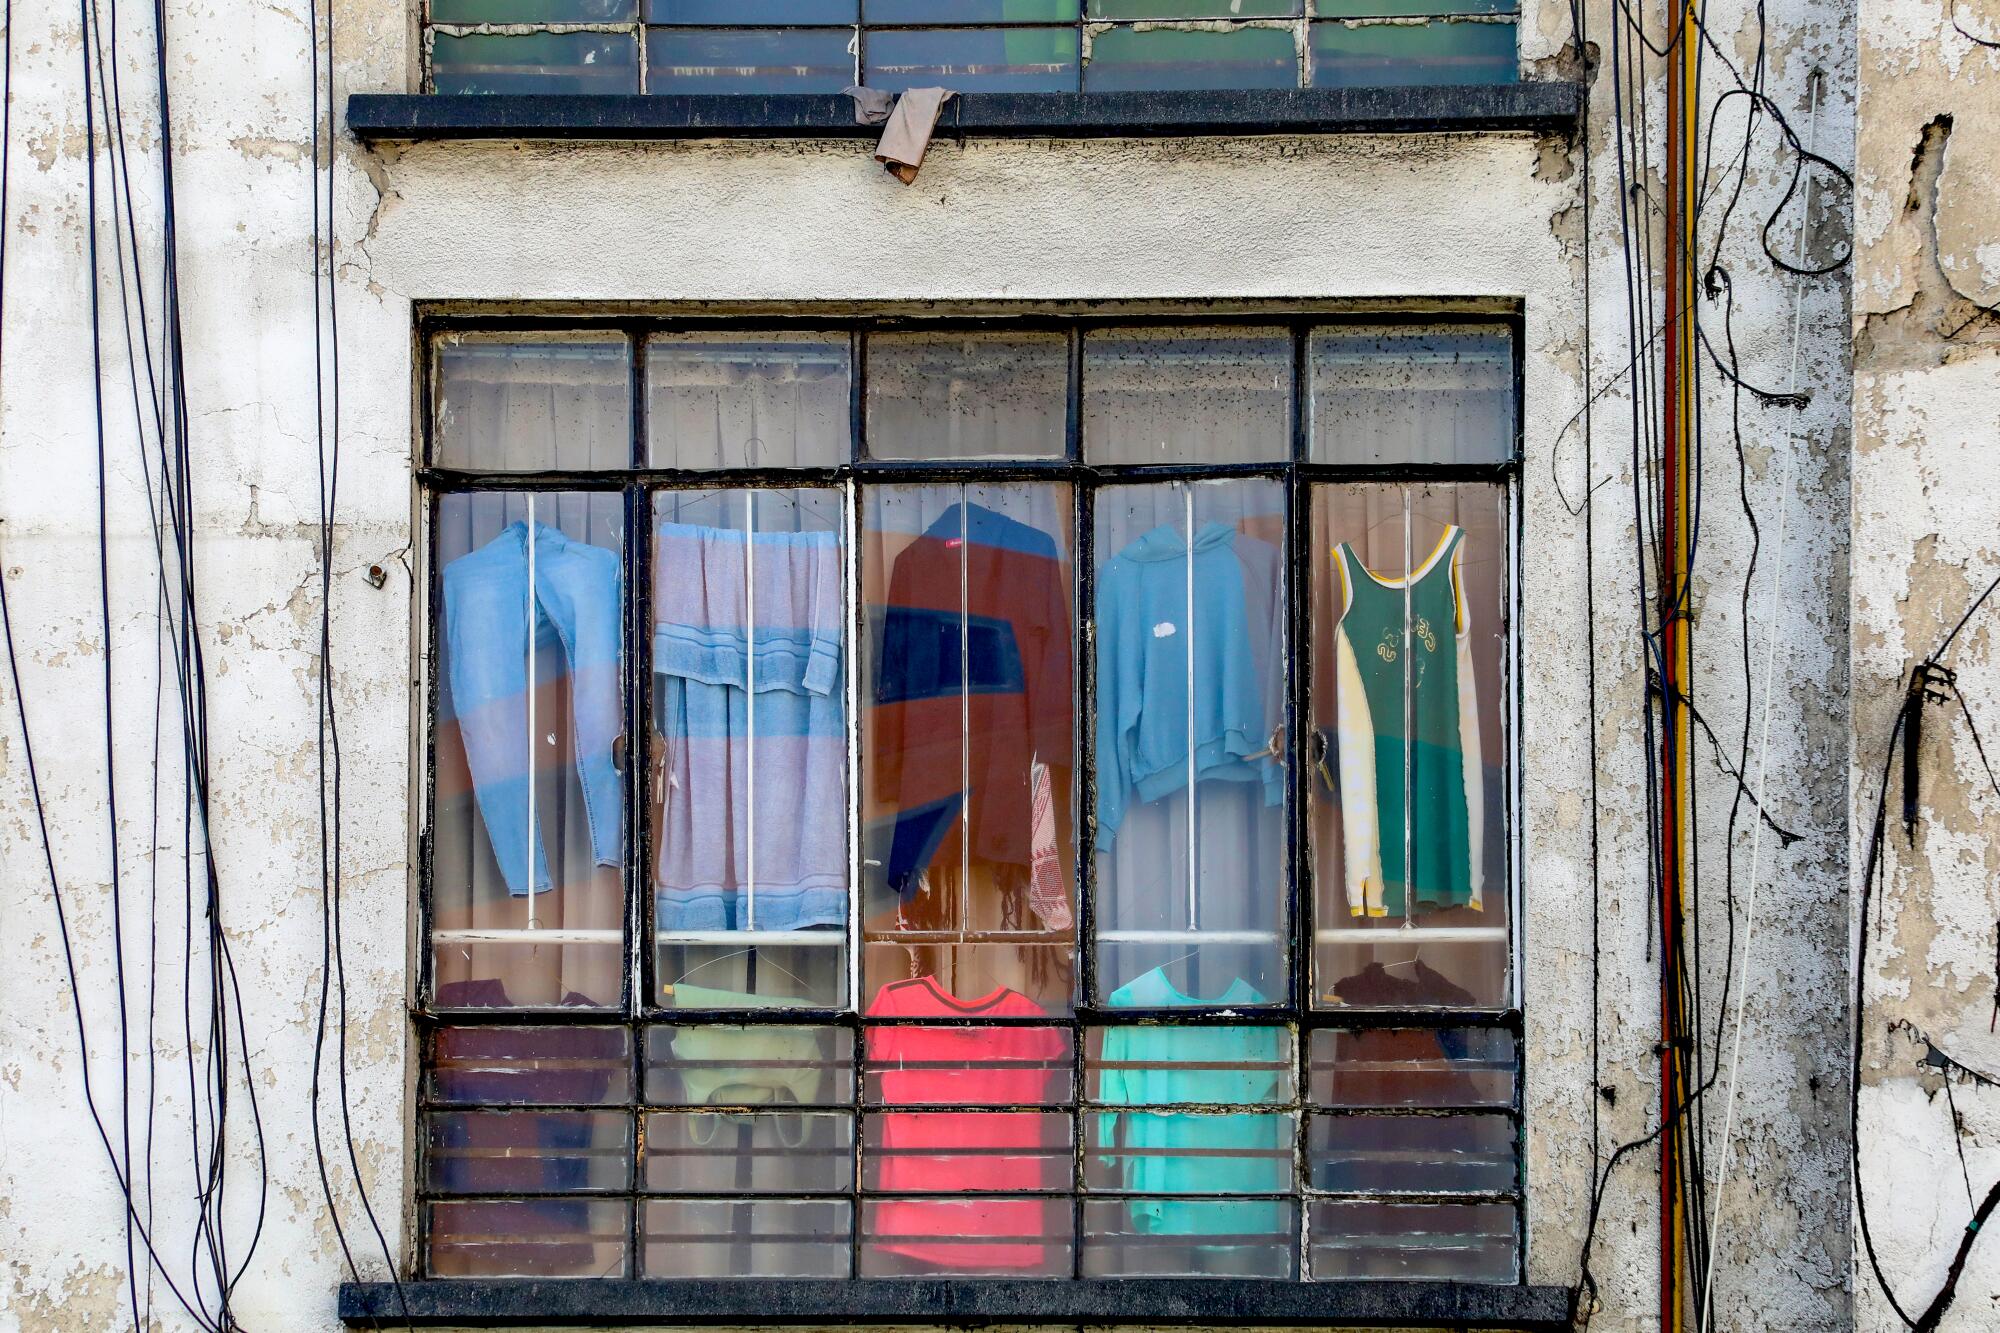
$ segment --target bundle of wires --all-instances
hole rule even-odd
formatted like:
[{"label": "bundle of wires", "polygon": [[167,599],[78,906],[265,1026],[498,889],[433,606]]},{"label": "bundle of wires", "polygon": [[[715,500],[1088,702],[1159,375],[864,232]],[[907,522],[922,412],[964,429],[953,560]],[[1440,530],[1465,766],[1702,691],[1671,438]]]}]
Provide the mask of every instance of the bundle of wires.
[{"label": "bundle of wires", "polygon": [[[135,178],[126,124],[116,0],[79,0],[85,139],[85,213],[97,492],[97,574],[104,797],[110,868],[107,912],[113,980],[116,1104],[107,1115],[98,1086],[99,1026],[80,980],[73,897],[55,860],[6,580],[0,578],[0,626],[41,853],[64,959],[85,1107],[124,1205],[126,1289],[133,1328],[151,1324],[156,1281],[199,1328],[215,1333],[238,1327],[233,1298],[262,1236],[270,1180],[258,1090],[212,832],[208,673],[201,630],[194,443],[188,402],[165,2],[149,7],[153,111],[159,120],[155,179]],[[320,536],[319,734],[323,950],[310,1099],[320,1177],[348,1271],[359,1278],[322,1132],[324,1116],[336,1113],[353,1191],[391,1278],[396,1266],[363,1184],[348,1111],[346,1028],[348,1015],[340,910],[340,763],[331,679],[331,576],[338,477],[338,325],[332,255],[333,99],[332,18],[313,7],[311,28],[312,202],[316,433],[321,489]],[[114,577],[111,516],[116,405],[106,394],[107,357],[121,354],[150,527],[155,635],[148,864],[143,911],[123,861],[118,774],[135,764],[112,672]],[[13,6],[6,0],[0,55],[7,87],[0,103],[0,369],[5,365],[6,270],[13,103]],[[158,1112],[171,1100],[158,1052],[182,1052],[189,1141],[177,1148],[159,1133]],[[228,1170],[233,1144],[247,1133],[254,1148],[255,1177],[240,1183]],[[322,1075],[330,1028],[337,1108],[322,1106]],[[158,236],[141,234],[140,195],[158,208]],[[247,1236],[230,1233],[226,1218],[242,1215],[247,1190],[252,1221]],[[173,1178],[183,1168],[193,1181],[187,1216]],[[127,937],[144,927],[143,987],[133,978],[141,952]],[[170,1234],[187,1237],[187,1254],[169,1253]],[[103,296],[107,278],[115,285],[115,312]]]}]

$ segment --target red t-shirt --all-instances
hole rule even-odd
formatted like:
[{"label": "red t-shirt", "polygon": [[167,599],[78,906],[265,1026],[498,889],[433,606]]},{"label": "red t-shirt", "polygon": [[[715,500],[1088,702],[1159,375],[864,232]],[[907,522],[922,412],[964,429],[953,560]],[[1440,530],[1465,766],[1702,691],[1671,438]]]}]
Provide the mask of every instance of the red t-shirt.
[{"label": "red t-shirt", "polygon": [[[949,1269],[1032,1269],[1044,1263],[1048,1200],[985,1198],[989,1193],[1061,1188],[1070,1156],[1061,1118],[1033,1111],[994,1112],[942,1110],[883,1113],[880,1118],[880,1164],[873,1186],[883,1192],[943,1195],[935,1199],[883,1199],[875,1205],[873,1229],[881,1249]],[[994,1024],[963,1026],[877,1025],[866,1030],[864,1054],[882,1104],[892,1106],[1043,1105],[1073,1060],[1071,1044],[1061,1028]],[[920,1017],[955,1016],[1025,1017],[1045,1014],[1033,1000],[1005,986],[976,1001],[960,1001],[928,976],[882,987],[866,1012],[870,1016]],[[929,1236],[952,1237],[952,1242],[924,1240]]]}]

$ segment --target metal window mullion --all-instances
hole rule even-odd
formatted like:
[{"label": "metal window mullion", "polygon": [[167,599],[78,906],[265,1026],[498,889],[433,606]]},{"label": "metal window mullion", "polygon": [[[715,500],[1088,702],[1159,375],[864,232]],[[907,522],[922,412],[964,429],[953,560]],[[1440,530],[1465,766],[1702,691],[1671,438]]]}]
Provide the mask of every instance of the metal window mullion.
[{"label": "metal window mullion", "polygon": [[[1072,602],[1072,688],[1079,693],[1071,752],[1077,756],[1070,783],[1071,821],[1076,869],[1077,910],[1073,915],[1071,998],[1072,1069],[1071,1110],[1073,1149],[1071,1193],[1071,1274],[1077,1280],[1083,1278],[1086,1240],[1085,1203],[1089,1123],[1084,1110],[1087,1079],[1087,1035],[1076,1009],[1092,1001],[1090,956],[1094,948],[1088,929],[1086,894],[1090,879],[1084,860],[1089,854],[1089,818],[1080,793],[1090,790],[1085,773],[1091,758],[1093,712],[1081,700],[1092,697],[1095,658],[1087,655],[1081,586],[1089,581],[1085,560],[1090,514],[1086,487],[1070,484],[1072,581],[1078,591]],[[1082,332],[1070,329],[1066,414],[1066,452],[1071,463],[1082,461],[1083,377]]]},{"label": "metal window mullion", "polygon": [[[646,1030],[637,1020],[653,1001],[649,894],[642,892],[651,883],[654,831],[647,827],[651,776],[647,732],[651,717],[650,620],[652,572],[652,499],[645,485],[634,483],[626,488],[624,644],[626,836],[621,881],[626,897],[622,916],[628,935],[622,954],[625,1026],[632,1065],[629,1086],[632,1144],[627,1200],[628,1251],[624,1272],[633,1278],[645,1273],[644,1222]],[[636,468],[648,461],[650,441],[646,338],[643,328],[628,330],[630,462]]]},{"label": "metal window mullion", "polygon": [[[846,1005],[842,1007],[850,1022],[849,1115],[852,1123],[848,1231],[849,1278],[859,1277],[864,1139],[862,1112],[866,1061],[865,1030],[859,1019],[862,1006],[862,871],[861,680],[855,666],[862,648],[865,628],[861,589],[861,490],[851,476],[841,484],[843,523],[847,537],[842,584],[847,601],[844,620],[851,642],[844,656],[846,702],[848,852],[850,869]],[[862,446],[861,336],[857,331],[850,341],[850,449],[858,453]]]},{"label": "metal window mullion", "polygon": [[1402,662],[1403,764],[1402,836],[1403,846],[1402,875],[1403,928],[1412,927],[1415,902],[1413,811],[1414,790],[1415,722],[1413,658],[1412,606],[1414,580],[1412,523],[1410,488],[1406,483],[1401,489],[1402,508],[1403,570],[1401,585],[1403,609],[1401,646]]},{"label": "metal window mullion", "polygon": [[758,759],[755,715],[757,686],[756,665],[757,642],[756,637],[757,614],[755,588],[756,573],[755,546],[756,528],[755,493],[746,489],[742,492],[744,515],[744,567],[745,589],[744,610],[746,644],[745,663],[746,719],[745,883],[747,929],[756,930],[756,816]]},{"label": "metal window mullion", "polygon": [[1195,674],[1196,670],[1194,576],[1195,548],[1192,483],[1183,480],[1178,485],[1183,500],[1184,584],[1185,603],[1184,618],[1186,681],[1186,757],[1188,778],[1186,804],[1187,902],[1189,931],[1200,931],[1197,826],[1197,779],[1195,707]]},{"label": "metal window mullion", "polygon": [[[958,529],[958,615],[960,666],[959,696],[960,816],[958,935],[961,941],[969,937],[972,906],[970,887],[970,871],[972,836],[972,792],[970,750],[970,709],[969,560],[970,552],[968,492],[966,482],[960,481],[957,488]],[[955,951],[951,958],[954,987],[958,981],[959,955]]]},{"label": "metal window mullion", "polygon": [[[651,605],[652,555],[651,491],[641,483],[629,483],[626,489],[625,605],[621,608],[625,650],[622,656],[625,715],[626,767],[624,789],[627,816],[622,885],[626,899],[621,917],[628,935],[624,950],[624,1011],[629,1016],[643,1014],[653,1001],[649,894],[654,836],[647,826],[651,778],[647,737],[651,716],[651,635],[647,632]],[[646,342],[643,328],[628,331],[630,398],[628,411],[631,433],[630,458],[635,467],[646,462],[649,449],[649,403],[646,391]]]}]

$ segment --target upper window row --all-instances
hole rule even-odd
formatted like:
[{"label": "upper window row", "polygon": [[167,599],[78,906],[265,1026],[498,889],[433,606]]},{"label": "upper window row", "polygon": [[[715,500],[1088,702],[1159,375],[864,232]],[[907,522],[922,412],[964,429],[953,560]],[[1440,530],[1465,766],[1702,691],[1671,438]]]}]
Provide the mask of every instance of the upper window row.
[{"label": "upper window row", "polygon": [[708,94],[835,93],[856,82],[892,91],[941,85],[962,92],[1065,92],[1270,89],[1513,82],[1517,75],[1516,0],[765,0],[428,0],[430,89],[439,93],[607,93]]},{"label": "upper window row", "polygon": [[459,334],[438,347],[432,463],[441,468],[486,473],[650,469],[833,468],[859,458],[891,462],[1078,459],[1092,465],[1274,463],[1292,461],[1348,465],[1503,464],[1514,455],[1516,433],[1513,347],[1503,323],[1337,324],[1300,331],[1280,326],[1116,327],[1082,330],[970,330],[905,332],[680,332],[656,334],[636,344],[621,334]]}]

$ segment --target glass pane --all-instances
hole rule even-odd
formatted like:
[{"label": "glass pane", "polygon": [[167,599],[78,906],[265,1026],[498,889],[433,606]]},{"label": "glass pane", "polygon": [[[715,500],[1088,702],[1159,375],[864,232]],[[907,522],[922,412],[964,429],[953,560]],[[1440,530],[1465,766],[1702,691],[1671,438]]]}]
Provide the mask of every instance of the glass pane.
[{"label": "glass pane", "polygon": [[864,1116],[863,1188],[872,1192],[953,1194],[1066,1190],[1073,1188],[1073,1121],[1069,1113],[928,1111],[877,1113]]},{"label": "glass pane", "polygon": [[1505,811],[1508,789],[1505,693],[1506,506],[1501,487],[1477,484],[1418,487],[1358,484],[1313,490],[1313,728],[1307,767],[1317,902],[1315,1003],[1376,1007],[1505,1008],[1510,999]]},{"label": "glass pane", "polygon": [[[865,1031],[864,1100],[871,1105],[1059,1106],[1072,1100],[1074,1088],[1074,1054],[1070,1032],[1060,1027],[995,1023],[943,1026],[913,1024],[871,1025]],[[931,977],[884,987],[869,1012],[876,1017],[963,1016],[973,1007],[961,1005],[940,991]],[[1011,1003],[1005,998],[978,1011],[997,1018],[1019,1017],[1025,1010],[1016,995]]]},{"label": "glass pane", "polygon": [[434,94],[631,94],[638,91],[637,45],[631,34],[590,31],[451,34],[433,29],[430,70]]},{"label": "glass pane", "polygon": [[631,1215],[629,1202],[618,1200],[542,1199],[440,1201],[426,1204],[427,1274],[437,1277],[617,1277],[626,1275]]},{"label": "glass pane", "polygon": [[[1209,1113],[1135,1110],[1087,1114],[1089,1140],[1085,1163],[1085,1188],[1091,1192],[1193,1195],[1280,1194],[1293,1190],[1296,1117],[1288,1113]],[[1135,1227],[1155,1233],[1188,1234],[1199,1224],[1200,1210],[1188,1210],[1181,1199],[1132,1201]]]},{"label": "glass pane", "polygon": [[754,1199],[732,1200],[652,1200],[643,1205],[645,1276],[656,1278],[845,1278],[851,1273],[852,1204],[846,1200]]},{"label": "glass pane", "polygon": [[653,1192],[700,1194],[831,1193],[850,1190],[853,1182],[854,1123],[852,1114],[783,1112],[763,1113],[674,1112],[649,1114],[645,1119],[644,1188]]},{"label": "glass pane", "polygon": [[[1301,12],[1302,0],[1089,0],[1090,19],[1118,20],[1209,19],[1230,20],[1298,16]],[[1321,0],[1322,12],[1328,0]]]},{"label": "glass pane", "polygon": [[1520,1188],[1516,1127],[1508,1116],[1493,1114],[1448,1116],[1323,1114],[1312,1115],[1307,1138],[1312,1189],[1348,1193],[1512,1193]]},{"label": "glass pane", "polygon": [[647,89],[648,93],[724,94],[793,93],[836,93],[854,82],[853,32],[846,28],[738,30],[659,28],[647,33]]},{"label": "glass pane", "polygon": [[1092,40],[1090,59],[1085,68],[1084,91],[1294,88],[1300,84],[1298,50],[1290,24],[1282,27],[1221,29],[1123,26],[1096,33]]},{"label": "glass pane", "polygon": [[1073,1270],[1073,1213],[1067,1198],[1010,1198],[977,1196],[968,1198],[869,1199],[863,1202],[863,1242],[859,1261],[861,1276],[966,1276],[1067,1277]]},{"label": "glass pane", "polygon": [[432,930],[436,1008],[617,1006],[623,1002],[625,786],[618,757],[624,732],[621,651],[623,499],[618,493],[484,493],[440,496],[433,536],[439,565],[438,710],[434,743]]},{"label": "glass pane", "polygon": [[1197,1026],[1131,1025],[1086,1031],[1086,1095],[1090,1101],[1120,1105],[1253,1105],[1291,1102],[1294,1092],[1292,1031],[1280,1026]]},{"label": "glass pane", "polygon": [[1351,1030],[1319,1029],[1312,1034],[1308,1077],[1312,1101],[1323,1105],[1365,1107],[1431,1107],[1512,1106],[1514,1098],[1516,1053],[1513,1035],[1504,1029],[1455,1027]]},{"label": "glass pane", "polygon": [[973,332],[873,334],[867,341],[867,447],[871,457],[889,459],[1056,458],[1065,452],[1068,388],[1068,342],[1062,333]]},{"label": "glass pane", "polygon": [[833,467],[851,458],[849,340],[843,335],[713,334],[656,336],[647,344],[648,458],[658,468]]},{"label": "glass pane", "polygon": [[631,1100],[630,1036],[624,1028],[582,1026],[497,1027],[440,1027],[433,1037],[428,1076],[430,1101],[442,1104],[537,1105],[621,1104]]},{"label": "glass pane", "polygon": [[637,13],[637,0],[430,0],[429,15],[431,22],[441,24],[523,24],[616,23],[633,21]]},{"label": "glass pane", "polygon": [[1112,486],[1096,497],[1096,985],[1103,1002],[1114,1007],[1245,1006],[1286,1001],[1285,633],[1285,488],[1273,479]]},{"label": "glass pane", "polygon": [[[895,91],[943,85],[961,93],[1076,91],[1078,82],[1078,29],[1068,28],[1020,28],[904,30],[870,30],[865,43],[867,85]],[[947,106],[942,123],[948,126],[952,112]]]},{"label": "glass pane", "polygon": [[1083,1206],[1084,1241],[1082,1271],[1084,1277],[1187,1276],[1295,1278],[1297,1203],[1287,1199],[1087,1199]]},{"label": "glass pane", "polygon": [[600,470],[627,468],[631,455],[630,352],[624,338],[489,336],[461,334],[442,337],[435,345],[433,460],[438,467],[482,471]]},{"label": "glass pane", "polygon": [[865,18],[869,24],[942,23],[985,23],[1074,22],[1079,16],[1079,0],[867,0]]},{"label": "glass pane", "polygon": [[858,17],[859,0],[646,0],[645,15],[647,23],[716,26],[741,25],[806,26],[828,24],[854,24]]},{"label": "glass pane", "polygon": [[1182,328],[1093,331],[1083,337],[1083,447],[1087,461],[1107,464],[1281,462],[1291,455],[1292,343],[1284,329]]},{"label": "glass pane", "polygon": [[863,988],[870,1012],[1021,1015],[1068,1013],[1072,1005],[1075,935],[1073,618],[1071,613],[1073,495],[1067,484],[1016,484],[871,487],[863,493],[861,567],[869,659],[863,662],[864,922]]},{"label": "glass pane", "polygon": [[1311,24],[1311,52],[1314,86],[1327,87],[1496,84],[1513,82],[1520,78],[1515,26],[1512,22],[1444,21],[1421,25],[1371,24],[1356,26],[1334,21]]},{"label": "glass pane", "polygon": [[1309,339],[1311,459],[1321,462],[1371,464],[1503,462],[1517,454],[1515,375],[1511,335],[1501,324],[1441,326],[1349,325],[1318,330]]},{"label": "glass pane", "polygon": [[840,491],[829,489],[669,491],[656,496],[651,650],[653,698],[649,763],[657,967],[664,1005],[706,1009],[769,1003],[832,1008],[844,1001],[848,871],[842,505]]},{"label": "glass pane", "polygon": [[853,1037],[847,1029],[815,1026],[702,1024],[677,1027],[649,1027],[646,1036],[646,1101],[654,1105],[731,1106],[790,1105],[851,1105],[853,1098]]},{"label": "glass pane", "polygon": [[426,1191],[447,1194],[540,1193],[629,1189],[633,1148],[631,1116],[623,1112],[529,1111],[452,1111],[426,1114]]},{"label": "glass pane", "polygon": [[1324,1201],[1311,1204],[1309,1220],[1312,1278],[1324,1281],[1366,1279],[1405,1280],[1435,1279],[1486,1282],[1518,1282],[1517,1211],[1509,1204],[1396,1204]]}]

